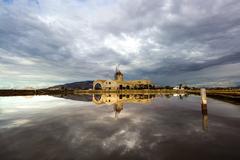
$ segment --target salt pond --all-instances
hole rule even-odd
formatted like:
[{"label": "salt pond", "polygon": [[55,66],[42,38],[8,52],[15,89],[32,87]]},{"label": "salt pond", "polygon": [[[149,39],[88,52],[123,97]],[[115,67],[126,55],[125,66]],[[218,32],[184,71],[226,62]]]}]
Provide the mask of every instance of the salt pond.
[{"label": "salt pond", "polygon": [[199,159],[204,160],[211,159],[240,159],[240,106],[209,98],[207,107],[202,107],[200,103],[200,97],[193,95],[188,96],[182,95],[167,95],[163,96],[149,95],[87,95],[83,96],[71,95],[66,96],[55,96],[11,97],[0,97],[0,160],[15,159],[25,160],[32,159],[37,160],[54,159],[58,160],[65,159],[92,159],[148,159],[152,160],[157,159],[186,159]]}]

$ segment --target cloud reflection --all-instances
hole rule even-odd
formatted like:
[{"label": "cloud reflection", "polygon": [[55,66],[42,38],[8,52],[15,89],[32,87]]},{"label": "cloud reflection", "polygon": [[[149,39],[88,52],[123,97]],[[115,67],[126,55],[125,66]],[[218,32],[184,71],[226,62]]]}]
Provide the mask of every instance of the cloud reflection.
[{"label": "cloud reflection", "polygon": [[[33,105],[31,109],[27,108],[23,108],[9,117],[1,114],[0,126],[4,126],[4,124],[14,124],[19,125],[16,127],[0,129],[0,146],[3,146],[0,152],[0,157],[12,159],[18,157],[18,159],[31,159],[40,153],[40,159],[47,159],[51,157],[54,159],[107,159],[111,158],[120,159],[125,159],[132,157],[135,159],[163,159],[166,157],[175,158],[184,156],[182,150],[188,150],[189,159],[196,158],[196,153],[201,149],[201,154],[206,156],[211,153],[216,149],[223,151],[232,158],[236,155],[234,151],[238,146],[239,118],[233,117],[227,111],[224,118],[213,109],[225,108],[235,113],[238,106],[215,100],[208,98],[208,115],[209,113],[208,133],[202,129],[202,116],[206,116],[205,111],[203,115],[199,96],[189,96],[182,99],[174,96],[162,96],[151,99],[151,103],[129,103],[134,101],[139,102],[140,96],[144,101],[144,96],[136,95],[136,100],[132,100],[134,96],[122,96],[122,100],[119,95],[111,95],[112,99],[114,103],[97,105],[89,101],[89,97],[85,97],[88,102],[82,102],[75,100],[66,99],[54,97],[48,98],[56,103],[49,103],[49,101],[40,102],[42,98],[38,97],[26,100],[34,102],[27,105]],[[116,121],[113,110],[115,102],[124,104],[120,114]],[[48,106],[47,111],[33,107],[39,102],[43,103]],[[106,96],[109,101],[109,95],[102,95],[99,101],[104,101]],[[0,108],[7,108],[9,104],[3,103]],[[221,146],[223,145],[231,149],[225,150]],[[58,104],[65,101],[64,106]],[[93,94],[88,96],[94,98]],[[221,145],[214,145],[219,142]],[[125,114],[126,112],[127,116],[121,116]],[[79,99],[83,100],[84,96]],[[117,97],[114,101],[113,97]],[[29,153],[29,145],[31,148]],[[221,136],[221,141],[218,140]]]}]

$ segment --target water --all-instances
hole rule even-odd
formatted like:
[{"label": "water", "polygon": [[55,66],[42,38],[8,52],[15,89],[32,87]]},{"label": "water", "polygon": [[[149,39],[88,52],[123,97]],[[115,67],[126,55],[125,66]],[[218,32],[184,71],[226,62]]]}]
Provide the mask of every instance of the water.
[{"label": "water", "polygon": [[207,106],[201,106],[199,96],[169,95],[162,96],[148,95],[113,95],[109,95],[61,96],[56,97],[50,96],[16,97],[0,97],[0,159],[41,160],[61,160],[65,159],[69,160],[100,159],[147,159],[151,160],[158,159],[168,160],[181,159],[197,159],[201,160],[226,159],[240,159],[240,106],[209,98]]}]

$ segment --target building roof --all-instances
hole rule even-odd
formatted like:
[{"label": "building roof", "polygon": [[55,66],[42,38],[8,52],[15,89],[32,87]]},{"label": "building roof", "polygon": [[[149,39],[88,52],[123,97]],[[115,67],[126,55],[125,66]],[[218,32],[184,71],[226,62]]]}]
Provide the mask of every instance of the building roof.
[{"label": "building roof", "polygon": [[104,82],[108,80],[95,80],[94,83],[99,82]]}]

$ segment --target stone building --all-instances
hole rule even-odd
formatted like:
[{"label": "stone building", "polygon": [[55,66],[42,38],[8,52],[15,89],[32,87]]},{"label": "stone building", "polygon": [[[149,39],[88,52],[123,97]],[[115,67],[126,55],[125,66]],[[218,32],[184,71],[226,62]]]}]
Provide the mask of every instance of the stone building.
[{"label": "stone building", "polygon": [[93,82],[93,90],[125,90],[142,89],[148,89],[153,87],[153,86],[150,80],[132,80],[126,81],[124,80],[124,76],[122,72],[119,70],[117,68],[114,77],[116,79],[112,80],[97,80]]}]

